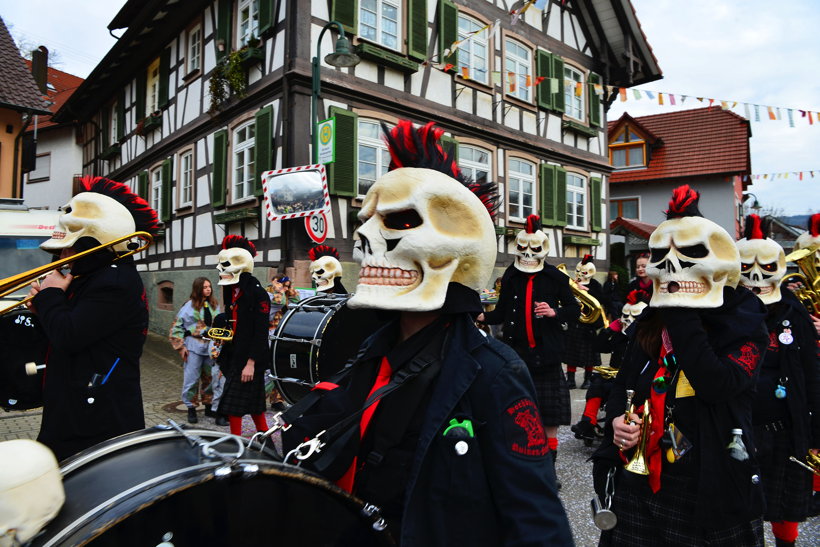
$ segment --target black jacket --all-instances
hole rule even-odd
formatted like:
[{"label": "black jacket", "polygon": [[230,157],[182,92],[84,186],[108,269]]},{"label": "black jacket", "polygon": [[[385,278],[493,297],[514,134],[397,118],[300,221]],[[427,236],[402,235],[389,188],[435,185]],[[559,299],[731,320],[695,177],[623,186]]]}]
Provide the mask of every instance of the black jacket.
[{"label": "black jacket", "polygon": [[[142,281],[133,264],[128,258],[82,274],[72,282],[67,292],[54,287],[39,291],[33,302],[50,345],[44,384],[44,411],[38,440],[50,447],[60,460],[109,438],[145,427],[140,384],[139,362],[146,336],[148,321],[148,310]],[[94,374],[101,375],[93,386],[88,386]],[[101,383],[110,370],[109,379]]]},{"label": "black jacket", "polygon": [[[232,319],[232,306],[236,306],[236,323],[229,323],[234,332],[233,339],[224,346],[218,362],[225,376],[239,375],[250,357],[255,360],[255,377],[263,375],[266,368],[270,366],[270,355],[268,341],[270,302],[269,295],[254,276],[248,272],[243,272],[237,285],[231,285],[224,286],[223,295],[227,320]],[[233,302],[233,290],[237,286],[241,289],[241,295],[237,302]]]},{"label": "black jacket", "polygon": [[[535,274],[531,274],[520,271],[513,264],[507,268],[502,278],[500,297],[495,309],[484,314],[486,324],[503,324],[503,337],[505,342],[514,347],[527,346],[526,313],[530,314],[537,346],[548,348],[551,356],[559,363],[563,346],[563,336],[562,323],[576,320],[580,315],[580,307],[572,293],[568,276],[549,264],[545,264],[543,270]],[[555,317],[536,317],[533,309],[526,310],[526,288],[530,275],[534,275],[532,296],[533,306],[536,301],[545,301],[557,312]]]},{"label": "black jacket", "polygon": [[[678,365],[688,379],[696,394],[686,402],[694,414],[682,417],[676,408],[677,424],[683,419],[696,422],[697,434],[691,441],[694,446],[691,464],[679,463],[670,465],[688,465],[697,482],[698,498],[697,515],[705,527],[728,526],[762,516],[763,510],[762,488],[755,476],[757,472],[752,424],[752,402],[760,365],[769,342],[764,320],[767,311],[759,299],[746,289],[724,288],[724,305],[718,308],[699,310],[687,308],[646,308],[628,332],[630,343],[607,406],[606,431],[605,440],[593,456],[597,461],[606,460],[617,466],[621,463],[617,449],[612,443],[612,419],[623,419],[626,403],[626,390],[641,386],[640,377],[652,378],[657,370],[657,356],[648,356],[636,341],[637,326],[659,314],[669,333]],[[730,458],[725,448],[731,439],[731,430],[738,427],[743,429],[743,440],[751,457],[745,462]],[[633,401],[637,406],[649,397],[648,389],[639,389]],[[672,385],[667,392],[667,404],[671,403],[670,394],[675,393],[676,386]],[[667,465],[664,461],[662,471],[667,472]]]}]

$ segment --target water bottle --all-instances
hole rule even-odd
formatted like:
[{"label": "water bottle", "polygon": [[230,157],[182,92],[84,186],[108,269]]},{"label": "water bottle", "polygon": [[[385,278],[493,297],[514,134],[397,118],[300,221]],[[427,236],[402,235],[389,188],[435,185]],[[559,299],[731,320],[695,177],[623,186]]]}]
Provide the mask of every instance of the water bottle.
[{"label": "water bottle", "polygon": [[740,428],[736,428],[731,431],[733,436],[731,441],[726,447],[731,457],[739,461],[744,461],[749,459],[749,455],[746,447],[742,440],[742,436],[743,430]]}]

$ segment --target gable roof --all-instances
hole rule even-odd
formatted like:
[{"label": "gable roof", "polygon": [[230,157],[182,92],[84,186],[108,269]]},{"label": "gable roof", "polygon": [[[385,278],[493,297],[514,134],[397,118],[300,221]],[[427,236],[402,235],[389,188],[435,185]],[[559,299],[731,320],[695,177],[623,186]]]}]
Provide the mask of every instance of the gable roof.
[{"label": "gable roof", "polygon": [[45,114],[49,113],[45,107],[45,103],[31,73],[27,68],[2,18],[0,16],[0,106],[14,110]]},{"label": "gable roof", "polygon": [[[751,168],[749,141],[751,130],[749,121],[733,112],[716,107],[692,109],[647,116],[635,117],[634,121],[661,141],[655,148],[650,146],[648,167],[644,168],[614,170],[611,175],[610,183],[723,175],[749,175]],[[613,130],[625,124],[625,113],[621,118],[608,124],[609,136],[613,136]]]},{"label": "gable roof", "polygon": [[[84,80],[81,78],[49,66],[47,69],[47,81],[54,89],[49,88],[47,91],[47,97],[51,103],[48,108],[53,113],[57,112]],[[50,127],[54,127],[60,124],[51,120],[52,116],[48,115],[39,119],[38,124],[38,131]],[[31,69],[31,60],[26,59],[25,61],[27,68]],[[29,129],[33,131],[33,126]]]},{"label": "gable roof", "polygon": [[638,238],[648,240],[651,234],[658,226],[633,219],[629,219],[621,217],[618,217],[610,223],[610,230],[612,235],[623,235],[625,236],[631,234],[637,236]]}]

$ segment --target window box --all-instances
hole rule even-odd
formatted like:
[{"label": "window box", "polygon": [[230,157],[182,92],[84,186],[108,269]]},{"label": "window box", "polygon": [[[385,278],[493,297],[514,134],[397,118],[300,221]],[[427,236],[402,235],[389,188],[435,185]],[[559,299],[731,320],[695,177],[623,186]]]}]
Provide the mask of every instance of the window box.
[{"label": "window box", "polygon": [[495,231],[496,235],[502,235],[506,237],[516,237],[518,229],[508,226],[495,226]]},{"label": "window box", "polygon": [[213,218],[214,223],[225,224],[247,220],[259,220],[259,207],[247,207],[238,209],[221,213],[215,214]]},{"label": "window box", "polygon": [[600,240],[593,238],[581,236],[569,235],[565,235],[563,238],[564,245],[577,245],[596,246],[600,246],[601,244]]},{"label": "window box", "polygon": [[156,231],[153,237],[154,241],[163,240],[165,240],[164,239],[166,235],[166,229],[162,228],[157,230]]},{"label": "window box", "polygon": [[119,156],[121,151],[121,146],[118,142],[109,146],[105,147],[98,157],[103,160],[111,160]]},{"label": "window box", "polygon": [[562,124],[562,128],[590,138],[598,136],[599,133],[599,129],[585,126],[579,123],[567,120],[564,120]]},{"label": "window box", "polygon": [[140,136],[144,136],[155,129],[161,127],[162,123],[162,113],[158,111],[151,114],[139,122],[135,130],[135,133]]},{"label": "window box", "polygon": [[375,45],[365,42],[361,42],[358,47],[358,54],[364,59],[372,60],[384,65],[404,72],[413,73],[419,71],[419,64],[400,55]]},{"label": "window box", "polygon": [[256,64],[264,63],[265,55],[263,48],[253,47],[247,47],[238,51],[238,62],[243,68],[247,69]]}]

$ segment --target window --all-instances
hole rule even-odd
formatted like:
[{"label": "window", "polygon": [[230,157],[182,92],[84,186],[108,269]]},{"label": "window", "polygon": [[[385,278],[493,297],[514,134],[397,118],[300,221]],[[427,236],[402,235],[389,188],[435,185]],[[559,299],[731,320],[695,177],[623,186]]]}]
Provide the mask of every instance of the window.
[{"label": "window", "polygon": [[179,193],[178,199],[179,207],[184,207],[191,206],[193,202],[194,174],[194,157],[192,149],[180,154],[179,163],[178,189]]},{"label": "window", "polygon": [[109,142],[104,144],[109,145],[117,144],[118,140],[118,116],[118,106],[117,102],[114,102],[110,109],[109,116],[109,128],[108,138]]},{"label": "window", "polygon": [[390,161],[390,156],[386,145],[381,137],[381,128],[379,123],[375,121],[358,119],[358,184],[357,195],[364,196],[377,178],[387,173]]},{"label": "window", "polygon": [[572,173],[567,173],[566,179],[567,227],[585,230],[587,229],[586,220],[586,179],[579,175]]},{"label": "window", "polygon": [[531,60],[531,51],[527,48],[512,40],[507,39],[505,43],[505,57],[506,83],[507,95],[513,96],[528,102],[530,101],[530,91],[532,83]]},{"label": "window", "polygon": [[249,122],[234,130],[233,151],[233,173],[232,200],[235,202],[253,196],[255,169],[255,122]]},{"label": "window", "polygon": [[613,199],[609,200],[609,218],[615,218],[621,217],[626,218],[638,218],[638,198],[631,198],[629,199]]},{"label": "window", "polygon": [[[459,74],[468,78],[484,84],[488,84],[488,32],[484,31],[473,36],[462,43],[457,51],[458,57],[458,66]],[[465,40],[468,35],[486,26],[468,17],[459,13],[458,22],[458,40]]]},{"label": "window", "polygon": [[153,209],[158,212],[162,211],[162,167],[157,167],[150,172],[150,183],[151,187],[150,194],[150,204]]},{"label": "window", "polygon": [[202,39],[202,29],[201,25],[197,25],[188,32],[187,57],[188,73],[200,70],[201,68],[201,57],[202,49],[201,45]]},{"label": "window", "polygon": [[509,217],[523,222],[529,214],[535,214],[535,165],[530,162],[513,158],[509,160],[508,179],[508,191]]},{"label": "window", "polygon": [[585,92],[584,77],[582,73],[574,68],[565,64],[564,67],[564,84],[565,114],[570,117],[580,121],[585,121]]},{"label": "window", "polygon": [[401,22],[400,17],[400,0],[361,0],[359,15],[359,36],[394,50],[400,50],[400,41],[399,30]]},{"label": "window", "polygon": [[477,182],[484,183],[490,180],[491,166],[490,160],[491,154],[489,151],[476,147],[464,145],[459,145],[458,152],[458,164],[463,174],[470,177]]},{"label": "window", "polygon": [[237,34],[239,47],[244,47],[253,38],[258,38],[259,14],[259,0],[240,0],[238,10],[237,25],[238,23]]},{"label": "window", "polygon": [[629,126],[625,126],[615,137],[610,144],[610,162],[612,166],[619,168],[642,167],[646,165],[645,154],[645,142],[643,138],[632,130]]},{"label": "window", "polygon": [[37,182],[48,181],[50,177],[50,153],[36,155],[35,169],[29,172],[28,177],[28,182]]},{"label": "window", "polygon": [[159,109],[159,91],[160,69],[160,59],[156,59],[148,68],[147,76],[146,99],[146,113],[149,115]]},{"label": "window", "polygon": [[174,282],[165,280],[157,284],[157,308],[162,310],[173,311],[174,309],[173,305],[174,291]]}]

